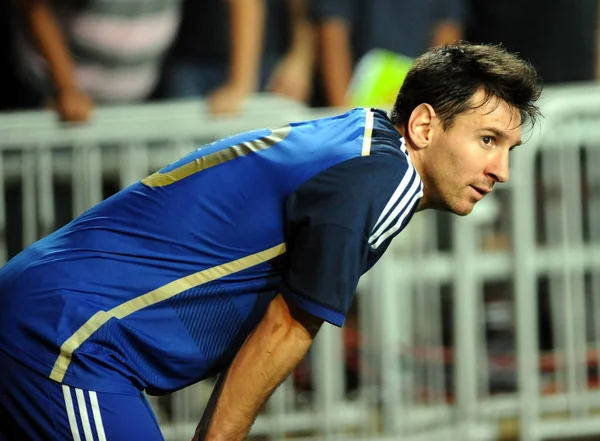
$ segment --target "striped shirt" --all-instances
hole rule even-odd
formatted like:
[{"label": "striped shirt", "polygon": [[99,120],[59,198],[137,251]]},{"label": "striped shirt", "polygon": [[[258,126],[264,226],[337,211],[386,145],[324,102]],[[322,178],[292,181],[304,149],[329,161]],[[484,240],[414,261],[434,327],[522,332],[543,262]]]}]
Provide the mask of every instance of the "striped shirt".
[{"label": "striped shirt", "polygon": [[[162,59],[174,38],[179,22],[181,0],[87,0],[83,2],[69,1],[53,0],[50,5],[67,43],[74,62],[77,85],[98,102],[124,102],[145,99],[157,84]],[[21,33],[17,41],[23,73],[39,89],[46,92],[52,89],[48,68],[32,40]]]}]

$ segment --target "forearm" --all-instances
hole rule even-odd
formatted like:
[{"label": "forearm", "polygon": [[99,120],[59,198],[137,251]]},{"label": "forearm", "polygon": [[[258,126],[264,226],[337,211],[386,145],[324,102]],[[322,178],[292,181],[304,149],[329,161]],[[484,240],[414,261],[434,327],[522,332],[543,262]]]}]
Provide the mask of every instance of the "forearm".
[{"label": "forearm", "polygon": [[320,52],[321,56],[322,75],[324,84],[325,92],[329,105],[334,106],[342,106],[346,105],[347,95],[347,90],[351,79],[353,67],[352,55],[349,32],[346,24],[339,20],[332,20],[321,25],[319,32],[320,36],[321,48]]},{"label": "forearm", "polygon": [[43,57],[47,61],[52,78],[57,91],[71,90],[77,88],[74,66],[67,46],[61,31],[47,3],[43,0],[23,0],[22,3],[26,13],[32,33]]},{"label": "forearm", "polygon": [[[216,403],[216,407],[209,424],[208,432],[204,440],[209,441],[232,441],[243,440],[250,428],[260,408],[279,384],[284,380],[303,357],[310,346],[315,335],[292,318],[286,303],[281,296],[277,296],[271,303],[263,319],[241,348],[230,367]],[[202,440],[197,432],[195,440]]]},{"label": "forearm", "polygon": [[245,89],[249,92],[255,90],[258,84],[258,80],[263,42],[263,32],[265,21],[265,0],[229,0],[230,10],[231,47],[229,83]]},{"label": "forearm", "polygon": [[290,48],[290,52],[299,56],[308,61],[313,62],[315,39],[315,31],[313,23],[308,17],[308,13],[307,0],[289,0],[290,21],[292,25],[292,36]]}]

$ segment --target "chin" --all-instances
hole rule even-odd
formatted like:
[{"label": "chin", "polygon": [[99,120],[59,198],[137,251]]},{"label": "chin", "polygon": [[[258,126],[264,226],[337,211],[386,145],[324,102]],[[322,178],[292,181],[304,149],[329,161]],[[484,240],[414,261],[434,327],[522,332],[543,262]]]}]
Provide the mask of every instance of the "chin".
[{"label": "chin", "polygon": [[431,203],[429,207],[437,210],[449,212],[461,216],[465,216],[469,214],[473,211],[476,201],[465,198],[449,197],[447,198],[443,197],[435,198],[435,202]]},{"label": "chin", "polygon": [[462,210],[453,210],[452,212],[460,216],[466,216],[472,212],[473,208],[473,206],[470,207],[461,209]]},{"label": "chin", "polygon": [[460,216],[465,216],[469,214],[473,211],[474,205],[473,203],[457,203],[453,204],[448,204],[444,209],[444,210]]}]

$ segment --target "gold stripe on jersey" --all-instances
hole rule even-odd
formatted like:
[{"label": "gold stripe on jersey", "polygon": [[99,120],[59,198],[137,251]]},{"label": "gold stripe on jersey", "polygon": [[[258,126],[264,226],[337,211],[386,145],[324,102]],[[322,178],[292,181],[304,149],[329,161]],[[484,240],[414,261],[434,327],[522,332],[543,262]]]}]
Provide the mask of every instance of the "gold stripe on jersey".
[{"label": "gold stripe on jersey", "polygon": [[157,172],[143,179],[141,182],[147,186],[152,187],[162,187],[167,186],[201,171],[223,163],[233,159],[245,156],[249,154],[267,149],[280,142],[288,136],[291,131],[291,125],[286,125],[272,130],[270,134],[255,140],[244,142],[195,159],[176,168],[165,173]]},{"label": "gold stripe on jersey", "polygon": [[62,344],[59,355],[53,367],[50,378],[58,382],[62,382],[69,366],[74,352],[91,336],[111,318],[122,319],[142,309],[170,298],[187,290],[244,270],[253,266],[263,263],[283,254],[286,252],[286,246],[284,242],[276,246],[248,256],[197,272],[171,282],[119,305],[108,311],[99,311],[90,318],[72,335]]},{"label": "gold stripe on jersey", "polygon": [[361,156],[366,156],[370,155],[370,152],[372,140],[372,135],[374,124],[374,112],[370,109],[365,109],[366,113],[365,126],[363,137],[363,142],[362,147]]}]

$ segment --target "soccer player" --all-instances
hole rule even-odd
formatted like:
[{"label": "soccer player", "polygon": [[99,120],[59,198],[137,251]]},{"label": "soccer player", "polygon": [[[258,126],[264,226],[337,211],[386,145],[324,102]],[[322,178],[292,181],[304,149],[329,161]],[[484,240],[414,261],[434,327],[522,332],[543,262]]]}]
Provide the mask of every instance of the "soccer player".
[{"label": "soccer player", "polygon": [[433,49],[418,58],[402,86],[390,118],[383,111],[359,108],[338,116],[235,135],[199,149],[107,199],[62,228],[27,248],[0,269],[0,439],[161,440],[160,429],[142,393],[159,394],[174,391],[220,372],[220,380],[194,440],[243,440],[262,404],[304,356],[324,320],[341,327],[360,276],[371,268],[417,210],[433,208],[465,215],[497,184],[509,179],[509,151],[521,143],[521,125],[535,121],[541,84],[533,67],[499,47],[464,44]]}]

